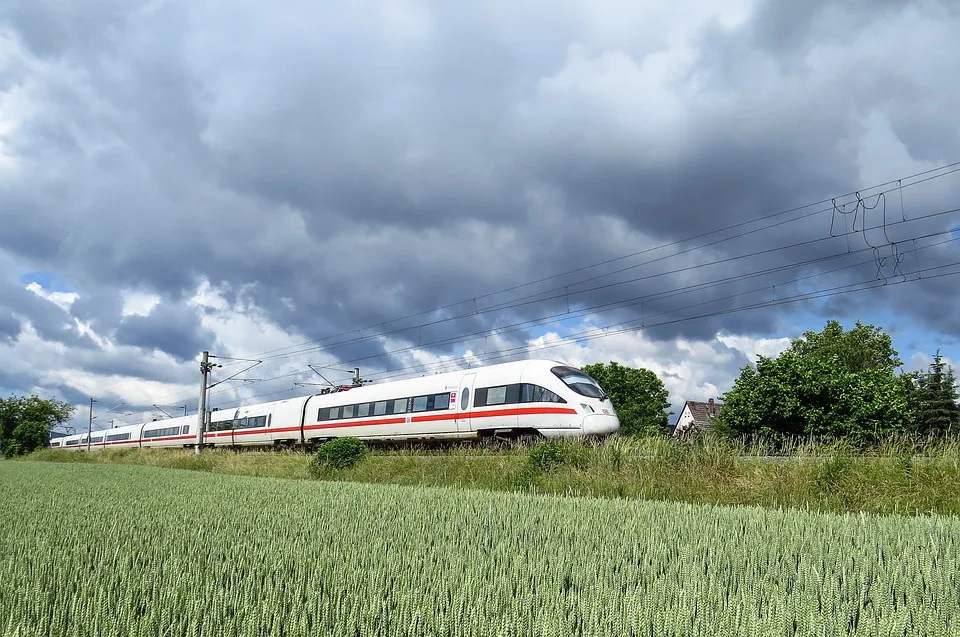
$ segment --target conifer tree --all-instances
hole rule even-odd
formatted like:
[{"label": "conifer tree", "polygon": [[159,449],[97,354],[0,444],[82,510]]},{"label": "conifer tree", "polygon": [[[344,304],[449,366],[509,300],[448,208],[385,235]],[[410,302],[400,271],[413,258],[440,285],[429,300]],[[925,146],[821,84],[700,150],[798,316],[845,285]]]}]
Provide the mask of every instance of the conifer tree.
[{"label": "conifer tree", "polygon": [[927,372],[920,378],[917,420],[917,430],[919,434],[939,436],[960,433],[960,406],[957,402],[958,396],[955,374],[952,368],[944,362],[938,350]]}]

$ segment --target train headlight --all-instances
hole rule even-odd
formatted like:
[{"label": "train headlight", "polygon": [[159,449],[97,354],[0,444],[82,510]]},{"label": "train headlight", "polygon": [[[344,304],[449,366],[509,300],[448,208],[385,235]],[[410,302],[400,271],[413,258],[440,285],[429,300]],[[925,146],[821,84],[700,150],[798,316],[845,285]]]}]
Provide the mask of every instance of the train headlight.
[{"label": "train headlight", "polygon": [[589,405],[581,402],[581,406],[585,411],[589,411],[590,413],[594,413],[595,410]]}]

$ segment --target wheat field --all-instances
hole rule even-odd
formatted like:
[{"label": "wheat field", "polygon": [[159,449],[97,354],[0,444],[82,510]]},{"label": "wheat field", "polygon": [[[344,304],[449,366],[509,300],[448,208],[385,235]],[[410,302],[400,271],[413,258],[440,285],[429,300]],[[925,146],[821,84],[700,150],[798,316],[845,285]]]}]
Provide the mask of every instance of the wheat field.
[{"label": "wheat field", "polygon": [[379,635],[613,635],[960,635],[960,519],[949,517],[887,517],[485,492],[463,489],[316,482],[218,475],[139,466],[0,462],[0,633],[3,637],[42,635],[166,636]]}]

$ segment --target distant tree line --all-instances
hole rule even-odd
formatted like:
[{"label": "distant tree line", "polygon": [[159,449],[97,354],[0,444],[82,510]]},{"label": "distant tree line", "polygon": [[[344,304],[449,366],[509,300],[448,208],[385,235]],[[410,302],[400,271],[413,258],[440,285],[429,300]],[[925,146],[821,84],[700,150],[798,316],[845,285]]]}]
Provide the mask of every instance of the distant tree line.
[{"label": "distant tree line", "polygon": [[50,438],[50,431],[55,427],[68,421],[74,411],[74,407],[65,402],[54,399],[43,399],[35,395],[27,396],[12,396],[0,400],[0,453],[7,458],[25,454],[48,445]]}]

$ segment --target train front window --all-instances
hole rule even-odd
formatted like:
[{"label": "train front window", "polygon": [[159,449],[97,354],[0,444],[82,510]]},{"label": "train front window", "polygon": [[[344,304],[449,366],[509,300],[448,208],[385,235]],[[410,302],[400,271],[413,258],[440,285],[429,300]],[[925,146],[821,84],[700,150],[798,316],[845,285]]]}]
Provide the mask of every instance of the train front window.
[{"label": "train front window", "polygon": [[577,393],[584,396],[603,400],[608,397],[597,381],[584,372],[573,367],[559,366],[551,369],[551,372],[559,378],[569,387]]}]

